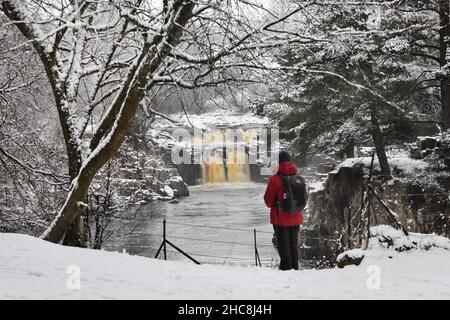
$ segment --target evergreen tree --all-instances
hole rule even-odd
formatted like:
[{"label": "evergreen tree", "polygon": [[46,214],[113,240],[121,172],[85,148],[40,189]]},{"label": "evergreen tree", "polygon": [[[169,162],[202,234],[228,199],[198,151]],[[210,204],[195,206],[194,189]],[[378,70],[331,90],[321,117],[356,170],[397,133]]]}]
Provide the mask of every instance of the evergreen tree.
[{"label": "evergreen tree", "polygon": [[[342,3],[318,4],[310,8],[310,17],[299,28],[308,30],[311,41],[307,43],[284,45],[275,56],[280,70],[285,71],[270,83],[271,96],[259,104],[259,112],[270,115],[272,109],[285,110],[273,116],[279,121],[281,136],[293,142],[292,147],[301,161],[309,155],[321,151],[332,151],[351,156],[356,143],[373,140],[383,173],[390,175],[384,148],[385,143],[405,141],[411,134],[418,121],[429,121],[436,113],[437,101],[433,100],[434,90],[421,90],[422,80],[419,76],[427,71],[428,66],[421,57],[404,53],[409,48],[408,41],[404,37],[405,14],[396,8],[371,3],[354,5]],[[424,27],[414,25],[411,30]]]}]

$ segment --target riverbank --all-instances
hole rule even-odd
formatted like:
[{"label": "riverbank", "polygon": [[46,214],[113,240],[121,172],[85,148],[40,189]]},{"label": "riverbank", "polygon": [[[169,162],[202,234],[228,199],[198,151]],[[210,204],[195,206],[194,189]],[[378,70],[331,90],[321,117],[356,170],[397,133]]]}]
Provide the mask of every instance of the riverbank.
[{"label": "riverbank", "polygon": [[433,247],[428,250],[412,250],[400,253],[396,251],[375,246],[366,252],[366,256],[359,266],[349,266],[343,269],[309,270],[282,272],[268,268],[203,265],[198,266],[190,262],[172,261],[164,261],[118,253],[59,246],[25,235],[4,233],[0,235],[0,299],[7,299],[450,299],[450,254],[448,250]]}]

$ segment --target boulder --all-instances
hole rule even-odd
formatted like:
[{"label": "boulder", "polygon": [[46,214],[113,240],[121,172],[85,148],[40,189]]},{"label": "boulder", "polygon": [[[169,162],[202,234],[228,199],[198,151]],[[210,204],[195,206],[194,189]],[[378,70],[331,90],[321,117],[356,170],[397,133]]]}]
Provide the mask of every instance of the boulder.
[{"label": "boulder", "polygon": [[360,264],[363,259],[365,255],[363,250],[359,249],[354,249],[343,252],[339,255],[338,256],[336,260],[338,268],[344,268],[345,266],[352,265],[356,265],[356,266],[360,265]]},{"label": "boulder", "polygon": [[160,193],[163,197],[174,198],[174,191],[171,187],[166,185],[165,187],[164,185],[164,187],[160,189]]},{"label": "boulder", "polygon": [[329,163],[323,163],[318,165],[317,168],[317,173],[321,174],[325,174],[331,172],[336,169],[336,168],[338,164],[337,162],[333,162]]},{"label": "boulder", "polygon": [[168,182],[169,187],[173,189],[175,192],[175,197],[180,197],[189,196],[189,192],[187,184],[186,184],[180,176],[173,176]]},{"label": "boulder", "polygon": [[418,136],[416,142],[417,145],[420,150],[432,149],[436,148],[438,143],[437,138],[428,136],[422,137]]}]

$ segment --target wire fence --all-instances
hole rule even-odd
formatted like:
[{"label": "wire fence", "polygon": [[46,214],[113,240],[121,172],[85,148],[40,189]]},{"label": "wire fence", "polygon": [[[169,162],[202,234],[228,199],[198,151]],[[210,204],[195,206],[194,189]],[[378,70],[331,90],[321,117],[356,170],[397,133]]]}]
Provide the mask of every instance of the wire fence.
[{"label": "wire fence", "polygon": [[[278,262],[277,246],[273,242],[274,232],[255,228],[235,227],[189,223],[176,221],[164,220],[160,221],[154,221],[159,227],[162,226],[161,233],[157,232],[152,233],[131,231],[122,235],[131,235],[152,238],[153,245],[156,239],[161,239],[160,246],[157,248],[151,245],[141,245],[133,246],[133,251],[138,254],[143,253],[156,257],[163,253],[165,259],[178,259],[183,256],[190,259],[195,263],[255,265],[260,266],[274,267]],[[220,239],[212,239],[207,237],[212,235],[210,233],[203,237],[179,234],[185,230],[178,228],[183,227],[189,228],[190,234],[194,230],[209,229],[214,230],[213,236]],[[307,235],[301,232],[300,238],[305,239],[328,241],[339,241],[339,239],[314,236]],[[242,234],[241,236],[234,235],[230,238],[226,231],[236,232]],[[309,248],[302,244],[298,248]],[[261,258],[259,249],[263,250],[263,255]]]},{"label": "wire fence", "polygon": [[[244,229],[238,228],[224,227],[209,225],[204,225],[194,224],[175,222],[167,222],[169,225],[169,223],[173,225],[179,225],[193,227],[197,227],[213,229],[218,229],[235,231],[248,232],[253,232],[253,229]],[[258,231],[258,233],[261,233],[272,234],[272,232],[262,231]]]}]

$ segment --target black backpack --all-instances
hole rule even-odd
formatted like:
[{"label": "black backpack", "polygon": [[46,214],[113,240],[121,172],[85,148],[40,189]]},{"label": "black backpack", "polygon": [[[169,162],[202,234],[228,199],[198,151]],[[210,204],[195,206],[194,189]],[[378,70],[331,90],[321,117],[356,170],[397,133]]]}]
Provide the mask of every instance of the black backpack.
[{"label": "black backpack", "polygon": [[304,209],[307,203],[308,196],[306,188],[306,184],[299,174],[285,175],[278,173],[278,176],[282,179],[284,186],[284,190],[283,199],[279,200],[279,205],[285,212],[290,213],[296,213]]}]

